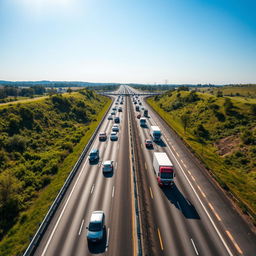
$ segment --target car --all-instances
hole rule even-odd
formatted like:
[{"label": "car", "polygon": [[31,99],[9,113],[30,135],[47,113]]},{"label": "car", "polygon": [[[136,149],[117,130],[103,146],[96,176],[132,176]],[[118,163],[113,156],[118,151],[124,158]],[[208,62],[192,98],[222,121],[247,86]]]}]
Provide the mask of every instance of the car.
[{"label": "car", "polygon": [[141,110],[144,110],[144,107],[142,105]]},{"label": "car", "polygon": [[112,127],[112,131],[115,132],[119,132],[119,125],[118,124],[114,124]]},{"label": "car", "polygon": [[138,114],[137,117],[139,120],[141,118],[141,114]]},{"label": "car", "polygon": [[104,236],[105,222],[105,215],[103,211],[93,211],[91,216],[90,219],[89,224],[87,228],[87,238],[88,242],[98,242],[102,240]]},{"label": "car", "polygon": [[120,123],[120,118],[119,117],[115,117],[114,122],[116,123]]},{"label": "car", "polygon": [[141,101],[140,103],[139,101],[139,105],[142,105]]},{"label": "car", "polygon": [[113,120],[113,118],[111,114],[108,116],[108,120]]},{"label": "car", "polygon": [[153,144],[152,140],[148,139],[147,140],[146,138],[145,143],[146,148],[153,148]]},{"label": "car", "polygon": [[110,136],[110,140],[113,141],[118,140],[117,132],[111,132]]},{"label": "car", "polygon": [[89,155],[89,160],[90,164],[92,162],[94,162],[99,160],[99,150],[97,149],[92,149]]},{"label": "car", "polygon": [[99,135],[99,140],[101,141],[105,141],[107,139],[107,135],[106,132],[100,132]]},{"label": "car", "polygon": [[113,108],[111,109],[115,111],[117,110],[117,107],[115,107]]},{"label": "car", "polygon": [[122,112],[122,107],[119,107],[118,110],[118,112]]},{"label": "car", "polygon": [[120,104],[123,104],[123,101],[121,101]]},{"label": "car", "polygon": [[120,103],[116,102],[114,103],[117,105]]},{"label": "car", "polygon": [[113,111],[112,110],[111,115],[115,115],[115,111]]},{"label": "car", "polygon": [[103,166],[102,169],[103,173],[112,172],[113,170],[113,161],[111,160],[107,160],[108,161],[104,161],[103,165],[101,166]]}]

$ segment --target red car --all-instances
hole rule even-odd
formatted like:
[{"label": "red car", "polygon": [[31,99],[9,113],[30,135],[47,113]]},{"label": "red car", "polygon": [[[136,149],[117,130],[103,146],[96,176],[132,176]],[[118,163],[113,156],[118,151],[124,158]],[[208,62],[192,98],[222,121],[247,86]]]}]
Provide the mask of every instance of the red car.
[{"label": "red car", "polygon": [[151,140],[147,139],[146,138],[145,143],[146,148],[153,148],[153,142]]},{"label": "red car", "polygon": [[137,115],[137,118],[140,119],[141,118],[141,114]]}]

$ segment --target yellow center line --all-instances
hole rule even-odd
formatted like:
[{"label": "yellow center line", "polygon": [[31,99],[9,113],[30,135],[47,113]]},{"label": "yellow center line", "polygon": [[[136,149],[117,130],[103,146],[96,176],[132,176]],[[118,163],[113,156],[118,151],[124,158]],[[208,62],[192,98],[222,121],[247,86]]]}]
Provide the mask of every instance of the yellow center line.
[{"label": "yellow center line", "polygon": [[191,176],[191,172],[189,171],[188,172]]},{"label": "yellow center line", "polygon": [[219,216],[216,212],[214,208],[211,204],[212,203],[208,203],[209,206],[214,213],[216,217],[220,222],[221,220]]},{"label": "yellow center line", "polygon": [[158,235],[161,248],[162,251],[163,249],[163,244],[160,232],[159,227],[158,229]]},{"label": "yellow center line", "polygon": [[201,189],[199,185],[197,185],[198,188],[203,196],[204,197],[206,198],[206,196],[202,190]]},{"label": "yellow center line", "polygon": [[236,242],[231,234],[227,229],[226,232],[229,237],[233,243],[235,247],[239,253],[239,254],[243,254],[242,250],[240,248]]},{"label": "yellow center line", "polygon": [[151,197],[153,200],[153,195],[151,187],[149,187]]}]

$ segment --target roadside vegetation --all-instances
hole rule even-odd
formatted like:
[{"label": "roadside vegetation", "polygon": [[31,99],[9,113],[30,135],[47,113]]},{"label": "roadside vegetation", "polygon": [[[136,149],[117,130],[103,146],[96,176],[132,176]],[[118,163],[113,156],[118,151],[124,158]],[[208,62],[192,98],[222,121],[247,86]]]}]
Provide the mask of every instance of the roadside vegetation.
[{"label": "roadside vegetation", "polygon": [[192,150],[202,161],[222,187],[237,199],[242,210],[251,215],[256,223],[256,117],[256,99],[245,100],[238,97],[224,97],[221,95],[216,96],[205,93],[199,93],[194,91],[190,91],[185,87],[175,90],[171,90],[161,95],[146,99],[153,108],[179,135]]},{"label": "roadside vegetation", "polygon": [[247,99],[248,100],[252,98],[255,99],[256,97],[256,84],[250,84],[246,85],[232,85],[221,87],[211,87],[199,88],[197,89],[201,92],[205,92],[216,96],[221,96],[238,97],[242,97]]},{"label": "roadside vegetation", "polygon": [[63,95],[54,95],[48,98],[26,103],[12,105],[0,106],[0,220],[0,255],[21,255],[25,250],[48,210],[82,151],[108,108],[111,102],[109,98],[103,96],[97,95],[92,91],[84,89],[78,92]]}]

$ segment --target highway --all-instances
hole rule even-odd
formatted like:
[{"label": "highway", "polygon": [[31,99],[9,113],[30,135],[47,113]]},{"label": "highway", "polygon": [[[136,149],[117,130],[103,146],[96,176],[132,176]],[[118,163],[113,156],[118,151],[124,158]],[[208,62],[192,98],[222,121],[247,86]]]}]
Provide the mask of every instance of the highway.
[{"label": "highway", "polygon": [[[136,116],[143,113],[135,111],[135,105],[131,108],[133,118],[136,122],[135,129],[137,129],[137,141],[138,155],[137,162],[141,162],[138,169],[138,180],[141,181],[139,194],[140,198],[141,210],[144,214],[142,217],[144,240],[144,247],[145,255],[246,255],[250,256],[256,255],[256,242],[255,233],[251,232],[250,228],[246,222],[237,212],[231,202],[223,193],[200,163],[195,159],[175,133],[169,128],[157,114],[152,111],[143,98],[141,98],[142,106],[149,110],[149,118],[147,118],[147,128],[140,127],[139,120]],[[176,169],[175,184],[174,188],[159,188],[153,169],[153,151],[158,152],[166,152]],[[150,139],[149,128],[152,125],[158,125],[163,133],[162,141],[158,144],[154,143],[154,149],[147,149],[144,144],[145,139]],[[132,93],[137,93],[139,92],[129,87],[128,90]]]},{"label": "highway", "polygon": [[[35,253],[42,256],[68,255],[137,255],[137,237],[134,204],[132,168],[130,152],[130,136],[132,136],[135,158],[135,163],[139,205],[143,255],[188,256],[192,255],[217,256],[256,255],[256,238],[246,221],[238,214],[233,205],[203,167],[189,151],[181,140],[146,103],[143,97],[139,97],[143,106],[149,110],[149,116],[147,120],[147,127],[141,128],[137,116],[139,112],[135,110],[135,105],[132,101],[132,97],[124,97],[124,104],[116,107],[122,106],[124,112],[116,112],[115,116],[119,116],[121,120],[117,141],[110,141],[109,136],[114,121],[105,119],[100,130],[106,132],[108,136],[107,141],[99,141],[98,135],[92,144],[91,149],[99,149],[100,155],[100,162],[91,165],[88,160],[89,151],[48,228]],[[175,168],[175,184],[173,188],[160,188],[157,183],[152,164],[153,152],[165,152],[171,160]],[[91,215],[94,210],[103,210],[106,216],[106,225],[104,238],[102,242],[95,244],[88,244],[86,236],[88,223]],[[149,129],[150,125],[158,125],[163,133],[162,142],[155,144],[153,149],[147,149],[144,144],[145,138],[150,139]],[[114,170],[112,174],[102,175],[102,163],[106,160],[114,160]],[[126,86],[120,86],[118,93],[137,93],[136,89]],[[117,97],[115,97],[110,112],[116,101]],[[129,124],[133,130],[129,134]]]},{"label": "highway", "polygon": [[[61,205],[57,211],[37,249],[34,255],[50,255],[54,256],[61,255],[91,255],[95,253],[105,255],[133,255],[135,248],[134,243],[132,207],[131,178],[129,151],[128,117],[127,110],[127,100],[124,98],[124,104],[119,106],[123,106],[123,112],[116,112],[115,116],[119,116],[121,120],[120,126],[119,137],[117,141],[110,141],[109,136],[114,121],[106,118],[100,130],[106,132],[108,136],[107,141],[99,141],[97,136],[91,148],[94,149],[99,149],[100,157],[100,161],[96,164],[89,164],[88,157],[85,158]],[[86,237],[88,224],[92,212],[97,210],[103,210],[106,217],[106,227],[103,241],[95,245],[87,243]],[[101,163],[107,160],[114,160],[114,170],[112,174],[107,174],[103,175]]]}]

